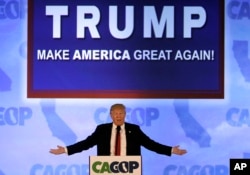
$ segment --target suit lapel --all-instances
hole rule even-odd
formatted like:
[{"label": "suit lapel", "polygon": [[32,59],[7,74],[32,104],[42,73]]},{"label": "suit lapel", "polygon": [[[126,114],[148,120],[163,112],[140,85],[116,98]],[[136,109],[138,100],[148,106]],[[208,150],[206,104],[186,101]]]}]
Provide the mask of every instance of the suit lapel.
[{"label": "suit lapel", "polygon": [[107,137],[108,139],[106,140],[110,140],[111,138],[112,127],[112,123],[107,126],[107,131],[106,129],[107,133]]}]

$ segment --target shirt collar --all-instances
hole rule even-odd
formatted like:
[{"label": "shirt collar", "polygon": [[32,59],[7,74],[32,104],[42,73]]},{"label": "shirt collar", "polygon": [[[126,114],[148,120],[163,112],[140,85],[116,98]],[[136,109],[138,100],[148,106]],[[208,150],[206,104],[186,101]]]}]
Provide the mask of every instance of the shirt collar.
[{"label": "shirt collar", "polygon": [[[125,129],[125,124],[123,124],[120,126],[122,131],[123,130]],[[117,127],[118,126],[113,123],[112,126],[113,129],[116,129]]]}]

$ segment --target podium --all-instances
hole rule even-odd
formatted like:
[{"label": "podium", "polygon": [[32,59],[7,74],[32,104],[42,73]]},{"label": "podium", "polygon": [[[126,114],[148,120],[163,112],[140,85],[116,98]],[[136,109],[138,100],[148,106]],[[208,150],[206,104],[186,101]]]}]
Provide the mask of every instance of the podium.
[{"label": "podium", "polygon": [[130,175],[141,175],[142,168],[141,163],[141,156],[90,156],[89,159],[89,175],[109,175],[113,174],[118,175],[125,175],[123,174]]}]

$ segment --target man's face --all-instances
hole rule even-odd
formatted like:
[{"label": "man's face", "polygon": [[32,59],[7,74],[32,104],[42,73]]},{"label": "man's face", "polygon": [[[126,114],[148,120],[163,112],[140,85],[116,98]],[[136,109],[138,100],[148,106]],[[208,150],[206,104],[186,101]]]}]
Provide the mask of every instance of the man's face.
[{"label": "man's face", "polygon": [[112,110],[110,114],[113,121],[115,125],[119,126],[123,124],[124,124],[125,120],[126,113],[125,110],[118,108],[113,110]]}]

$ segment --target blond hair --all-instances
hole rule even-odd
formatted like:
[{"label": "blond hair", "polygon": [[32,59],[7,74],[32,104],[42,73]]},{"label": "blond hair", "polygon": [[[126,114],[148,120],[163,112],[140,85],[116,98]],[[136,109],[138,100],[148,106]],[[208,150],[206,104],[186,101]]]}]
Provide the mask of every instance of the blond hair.
[{"label": "blond hair", "polygon": [[113,104],[110,109],[110,112],[116,109],[121,109],[125,111],[126,108],[125,105],[121,104]]}]

